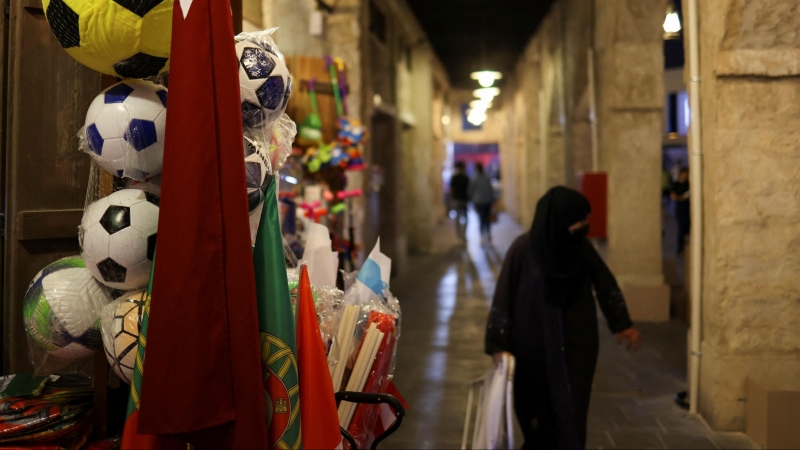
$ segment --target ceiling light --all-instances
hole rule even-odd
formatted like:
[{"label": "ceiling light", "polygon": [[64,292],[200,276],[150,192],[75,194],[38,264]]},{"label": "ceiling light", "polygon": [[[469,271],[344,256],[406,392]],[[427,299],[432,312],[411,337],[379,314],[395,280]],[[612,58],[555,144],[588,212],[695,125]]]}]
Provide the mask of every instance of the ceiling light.
[{"label": "ceiling light", "polygon": [[488,102],[488,103],[483,100],[474,100],[469,103],[471,109],[476,110],[476,109],[485,111],[491,108],[494,105],[490,102]]},{"label": "ceiling light", "polygon": [[443,125],[447,126],[450,124],[450,120],[451,120],[449,115],[443,115],[441,120]]},{"label": "ceiling light", "polygon": [[486,103],[491,103],[494,97],[500,94],[500,89],[495,87],[484,88],[478,89],[473,92],[474,95],[482,100]]},{"label": "ceiling light", "polygon": [[486,112],[484,111],[474,109],[470,111],[467,117],[467,121],[476,126],[478,126],[485,122],[487,118]]},{"label": "ceiling light", "polygon": [[496,80],[502,79],[502,75],[500,72],[492,71],[477,71],[471,73],[471,78],[478,81],[482,87],[487,88],[492,86]]},{"label": "ceiling light", "polygon": [[682,27],[680,21],[680,19],[673,2],[671,0],[668,5],[667,12],[663,25],[664,35],[664,39],[675,39],[679,38]]}]

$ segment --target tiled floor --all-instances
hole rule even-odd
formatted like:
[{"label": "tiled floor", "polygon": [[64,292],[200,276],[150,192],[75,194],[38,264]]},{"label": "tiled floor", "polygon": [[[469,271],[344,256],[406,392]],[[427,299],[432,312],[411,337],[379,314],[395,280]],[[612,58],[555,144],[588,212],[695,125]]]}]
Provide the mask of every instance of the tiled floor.
[{"label": "tiled floor", "polygon": [[[504,215],[495,229],[493,246],[481,246],[476,233],[477,224],[473,214],[468,245],[460,246],[450,230],[444,230],[436,236],[436,247],[433,255],[410,258],[408,265],[401,275],[392,281],[392,289],[403,305],[402,333],[399,344],[395,383],[411,405],[400,431],[383,443],[382,448],[460,448],[469,382],[485,374],[492,363],[483,353],[483,332],[488,308],[505,251],[522,229]],[[617,346],[614,337],[601,331],[601,350],[590,411],[588,448],[755,448],[751,441],[741,433],[721,433],[712,431],[701,419],[688,415],[673,403],[672,394],[686,388],[686,328],[680,321],[666,324],[638,324],[646,343],[638,353],[631,354]]]}]

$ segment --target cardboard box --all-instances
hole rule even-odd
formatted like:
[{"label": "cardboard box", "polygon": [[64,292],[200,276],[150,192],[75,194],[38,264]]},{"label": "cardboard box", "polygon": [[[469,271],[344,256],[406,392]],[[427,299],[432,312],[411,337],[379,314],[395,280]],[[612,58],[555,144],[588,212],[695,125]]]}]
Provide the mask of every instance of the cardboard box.
[{"label": "cardboard box", "polygon": [[800,434],[798,430],[800,423],[800,391],[776,390],[767,389],[762,385],[748,377],[746,383],[747,404],[746,409],[746,434],[758,445],[762,448],[775,449],[800,449]]}]

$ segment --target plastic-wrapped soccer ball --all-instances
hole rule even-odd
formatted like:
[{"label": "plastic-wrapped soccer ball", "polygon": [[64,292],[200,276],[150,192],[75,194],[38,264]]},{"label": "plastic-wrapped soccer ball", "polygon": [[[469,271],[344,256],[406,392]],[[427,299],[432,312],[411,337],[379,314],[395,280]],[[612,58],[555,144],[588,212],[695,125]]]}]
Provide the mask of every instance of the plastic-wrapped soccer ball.
[{"label": "plastic-wrapped soccer ball", "polygon": [[47,266],[34,277],[24,298],[23,313],[24,326],[31,343],[48,354],[65,361],[75,361],[91,355],[102,347],[100,328],[100,311],[111,300],[109,290],[95,280],[80,257],[75,256],[61,259]]},{"label": "plastic-wrapped soccer ball", "polygon": [[79,235],[83,258],[87,267],[98,281],[112,288],[126,291],[144,288],[148,283],[156,244],[159,207],[159,198],[151,193],[134,189],[126,189],[114,193],[93,203],[86,209],[81,223]]},{"label": "plastic-wrapped soccer ball", "polygon": [[244,149],[246,176],[249,210],[252,214],[263,202],[266,191],[269,181],[268,170],[269,172],[269,164],[263,146],[258,142],[247,137],[244,137]]},{"label": "plastic-wrapped soccer ball", "polygon": [[236,51],[239,64],[239,76],[242,107],[243,123],[246,128],[254,128],[264,126],[278,119],[285,111],[291,91],[291,81],[288,69],[282,56],[278,55],[271,47],[265,47],[243,38],[238,38],[236,44]]},{"label": "plastic-wrapped soccer ball", "polygon": [[105,307],[102,314],[103,343],[107,359],[115,373],[126,383],[130,384],[133,376],[134,367],[137,350],[139,333],[144,312],[146,296],[146,291],[138,290],[125,293]]},{"label": "plastic-wrapped soccer ball", "polygon": [[85,138],[85,148],[101,167],[115,175],[127,177],[142,181],[161,173],[166,122],[167,89],[162,86],[143,80],[125,80],[110,87],[97,96],[88,109],[85,125],[81,135]]},{"label": "plastic-wrapped soccer ball", "polygon": [[102,73],[122,78],[147,78],[168,70],[171,39],[173,0],[42,0],[45,16],[56,38],[67,53],[81,63]]}]

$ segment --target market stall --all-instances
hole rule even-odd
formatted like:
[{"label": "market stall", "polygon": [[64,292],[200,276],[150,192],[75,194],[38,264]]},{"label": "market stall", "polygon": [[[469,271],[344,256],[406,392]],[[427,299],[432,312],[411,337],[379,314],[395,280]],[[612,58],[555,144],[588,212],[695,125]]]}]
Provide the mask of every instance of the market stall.
[{"label": "market stall", "polygon": [[[323,62],[328,87],[290,72],[291,68],[322,77],[322,66],[300,59],[286,60],[273,40],[275,29],[234,35],[224,4],[203,0],[124,3],[112,0],[43,0],[43,12],[58,42],[75,60],[106,75],[107,84],[87,109],[84,127],[76,131],[82,152],[93,161],[78,236],[81,251],[44,266],[29,284],[22,315],[34,375],[10,375],[0,380],[0,444],[50,446],[57,448],[185,448],[186,444],[268,448],[337,447],[344,437],[361,449],[379,442],[384,431],[398,427],[404,410],[391,383],[401,316],[399,302],[389,291],[390,260],[376,247],[357,271],[352,201],[361,191],[347,188],[346,172],[364,169],[361,151],[367,130],[347,116],[347,79],[343,63],[330,58]],[[308,98],[310,110],[298,128],[286,112],[293,94]],[[335,109],[335,121],[319,119],[328,105]],[[380,407],[380,398],[391,398],[389,414]],[[316,92],[329,89],[332,103]]]}]

